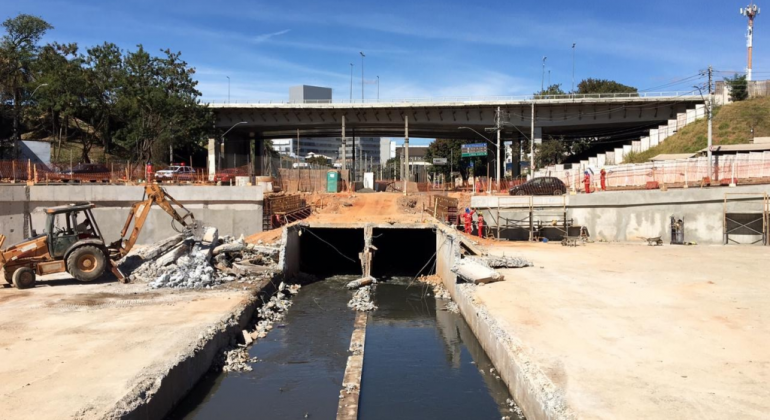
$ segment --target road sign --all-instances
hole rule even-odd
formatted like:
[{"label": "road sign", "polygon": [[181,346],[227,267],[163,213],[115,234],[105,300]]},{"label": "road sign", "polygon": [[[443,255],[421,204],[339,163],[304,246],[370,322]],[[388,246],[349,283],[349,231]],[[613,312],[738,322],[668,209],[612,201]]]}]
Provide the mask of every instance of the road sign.
[{"label": "road sign", "polygon": [[486,143],[477,143],[475,144],[466,144],[461,146],[462,157],[469,157],[486,156],[487,152]]},{"label": "road sign", "polygon": [[448,162],[447,158],[433,158],[433,165],[447,165],[448,163]]}]

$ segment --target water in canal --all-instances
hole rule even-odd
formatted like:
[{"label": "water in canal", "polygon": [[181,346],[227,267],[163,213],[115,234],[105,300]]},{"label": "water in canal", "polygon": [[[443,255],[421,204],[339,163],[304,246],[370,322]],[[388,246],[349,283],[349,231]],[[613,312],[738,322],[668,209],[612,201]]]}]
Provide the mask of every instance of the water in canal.
[{"label": "water in canal", "polygon": [[[416,282],[407,288],[408,280],[394,279],[376,286],[374,299],[379,308],[369,315],[364,356],[364,365],[359,406],[359,419],[499,419],[503,416],[517,417],[505,401],[511,397],[503,382],[490,372],[492,365],[462,317],[446,310],[445,301],[434,299],[431,290]],[[259,358],[251,372],[211,374],[200,382],[169,418],[175,419],[216,419],[239,418],[292,419],[335,419],[355,315],[346,305],[353,293],[343,286],[353,278],[349,276],[336,276],[304,286],[294,300],[283,322],[250,349],[251,356]]]}]

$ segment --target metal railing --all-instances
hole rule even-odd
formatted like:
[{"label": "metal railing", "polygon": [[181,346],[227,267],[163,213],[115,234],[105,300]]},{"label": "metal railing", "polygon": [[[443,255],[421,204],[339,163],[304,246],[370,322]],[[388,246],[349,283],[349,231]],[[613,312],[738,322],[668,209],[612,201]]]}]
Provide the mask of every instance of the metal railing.
[{"label": "metal railing", "polygon": [[213,107],[242,107],[272,105],[342,105],[346,104],[353,105],[380,105],[384,106],[397,104],[432,103],[439,104],[443,103],[462,104],[501,103],[543,101],[614,100],[639,99],[666,99],[670,98],[702,100],[702,97],[697,90],[688,91],[650,92],[628,93],[575,94],[553,95],[490,96],[447,96],[433,97],[364,99],[305,100],[301,102],[297,102],[274,100],[260,100],[234,101],[220,100],[202,101]]}]

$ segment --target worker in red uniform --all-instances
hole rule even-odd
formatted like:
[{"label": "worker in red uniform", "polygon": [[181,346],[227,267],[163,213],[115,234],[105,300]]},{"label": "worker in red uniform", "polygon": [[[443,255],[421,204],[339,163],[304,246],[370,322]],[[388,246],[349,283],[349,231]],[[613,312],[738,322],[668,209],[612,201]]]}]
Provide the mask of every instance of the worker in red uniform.
[{"label": "worker in red uniform", "polygon": [[483,214],[479,213],[477,217],[477,225],[479,239],[484,237],[483,231],[484,233],[484,221]]},{"label": "worker in red uniform", "polygon": [[588,171],[585,171],[584,174],[584,181],[585,191],[586,193],[590,193],[590,185],[591,179],[590,175]]},{"label": "worker in red uniform", "polygon": [[465,213],[463,216],[464,230],[467,234],[472,235],[472,217],[475,212],[475,210],[471,210],[468,208],[465,209]]},{"label": "worker in red uniform", "polygon": [[602,168],[600,172],[600,179],[601,189],[602,191],[606,191],[606,176],[607,174],[604,168]]}]

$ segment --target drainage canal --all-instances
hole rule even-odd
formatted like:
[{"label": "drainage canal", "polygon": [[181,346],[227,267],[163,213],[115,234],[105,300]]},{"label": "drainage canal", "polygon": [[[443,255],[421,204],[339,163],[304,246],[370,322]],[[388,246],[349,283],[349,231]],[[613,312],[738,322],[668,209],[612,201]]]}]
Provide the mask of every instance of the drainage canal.
[{"label": "drainage canal", "polygon": [[346,306],[354,293],[344,288],[348,282],[362,276],[359,255],[366,243],[365,234],[370,235],[375,250],[371,273],[380,281],[374,288],[373,299],[378,309],[368,315],[357,418],[362,419],[418,419],[517,418],[505,385],[498,377],[487,356],[461,316],[446,309],[449,301],[435,298],[432,287],[414,280],[418,272],[433,274],[437,238],[431,229],[404,229],[384,228],[364,229],[304,228],[295,232],[300,244],[287,252],[298,252],[301,271],[317,280],[302,287],[283,321],[249,349],[250,356],[258,359],[250,372],[211,373],[201,381],[169,417],[174,419],[271,418],[279,419],[300,418],[335,419],[337,414],[356,313]]}]

